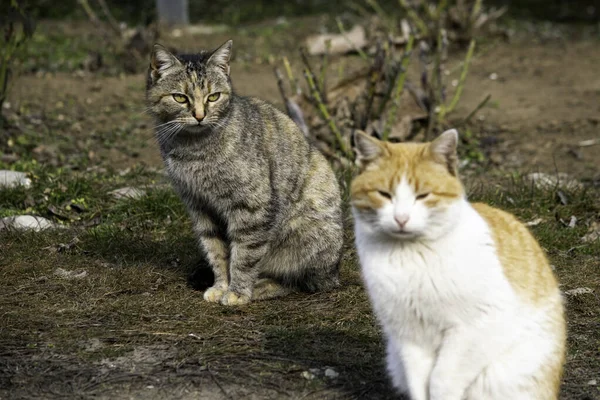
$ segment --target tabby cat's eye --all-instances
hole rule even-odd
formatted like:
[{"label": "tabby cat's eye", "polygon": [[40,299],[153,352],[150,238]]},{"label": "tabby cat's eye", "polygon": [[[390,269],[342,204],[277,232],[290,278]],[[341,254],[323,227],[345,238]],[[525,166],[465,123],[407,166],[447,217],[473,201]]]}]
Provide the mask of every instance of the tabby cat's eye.
[{"label": "tabby cat's eye", "polygon": [[378,190],[378,194],[388,199],[391,199],[392,197],[390,193],[384,191]]},{"label": "tabby cat's eye", "polygon": [[216,93],[214,93],[208,96],[208,101],[213,102],[217,101],[220,97],[220,93],[218,92]]},{"label": "tabby cat's eye", "polygon": [[185,95],[177,94],[173,94],[173,97],[176,102],[181,103],[185,103],[189,101]]},{"label": "tabby cat's eye", "polygon": [[418,200],[424,199],[428,196],[429,196],[430,193],[423,193],[416,196],[417,201]]}]

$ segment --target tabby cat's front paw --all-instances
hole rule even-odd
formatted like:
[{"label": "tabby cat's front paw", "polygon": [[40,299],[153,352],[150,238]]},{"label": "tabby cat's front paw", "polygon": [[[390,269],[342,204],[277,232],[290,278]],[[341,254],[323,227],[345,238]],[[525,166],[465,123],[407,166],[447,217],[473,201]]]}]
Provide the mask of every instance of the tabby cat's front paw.
[{"label": "tabby cat's front paw", "polygon": [[216,287],[211,287],[205,291],[203,297],[205,301],[210,302],[217,303],[221,301],[221,299],[226,291],[227,290]]},{"label": "tabby cat's front paw", "polygon": [[245,295],[236,293],[231,291],[227,291],[221,298],[221,304],[226,305],[242,305],[246,304],[250,302],[250,296]]}]

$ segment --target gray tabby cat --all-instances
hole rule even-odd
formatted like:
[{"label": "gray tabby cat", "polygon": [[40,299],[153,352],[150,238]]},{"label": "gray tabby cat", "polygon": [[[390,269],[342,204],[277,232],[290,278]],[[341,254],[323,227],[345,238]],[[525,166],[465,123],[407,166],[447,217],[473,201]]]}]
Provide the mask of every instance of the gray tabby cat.
[{"label": "gray tabby cat", "polygon": [[242,97],[235,94],[231,84],[229,63],[232,45],[231,39],[213,52],[202,51],[198,54],[175,56],[159,45],[155,44],[147,79],[147,100],[150,112],[157,120],[156,137],[169,175],[176,190],[187,207],[196,234],[215,275],[215,284],[204,293],[204,300],[229,305],[245,304],[252,299],[265,299],[284,295],[296,289],[308,291],[327,290],[338,285],[338,268],[343,240],[340,190],[335,175],[324,157],[306,141],[299,129],[291,119],[271,105],[255,98]]}]

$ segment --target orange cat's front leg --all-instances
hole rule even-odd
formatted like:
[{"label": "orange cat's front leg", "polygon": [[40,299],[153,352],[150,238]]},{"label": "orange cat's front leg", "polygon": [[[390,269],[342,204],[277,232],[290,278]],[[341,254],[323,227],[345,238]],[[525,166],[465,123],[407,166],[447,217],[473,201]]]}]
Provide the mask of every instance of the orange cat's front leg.
[{"label": "orange cat's front leg", "polygon": [[468,388],[490,363],[509,347],[512,335],[504,331],[501,317],[494,321],[490,318],[484,317],[477,321],[473,321],[467,325],[451,328],[444,333],[444,338],[439,350],[429,381],[429,400],[464,400]]},{"label": "orange cat's front leg", "polygon": [[387,368],[392,380],[392,384],[401,394],[406,395],[412,400],[429,400],[427,395],[429,378],[434,362],[434,353],[417,344],[407,341],[396,344],[388,342],[387,351]]}]

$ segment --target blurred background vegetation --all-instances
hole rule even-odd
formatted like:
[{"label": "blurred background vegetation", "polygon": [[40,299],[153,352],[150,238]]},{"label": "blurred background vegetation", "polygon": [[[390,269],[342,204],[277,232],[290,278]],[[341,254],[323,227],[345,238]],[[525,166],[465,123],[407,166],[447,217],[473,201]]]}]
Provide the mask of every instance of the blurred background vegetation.
[{"label": "blurred background vegetation", "polygon": [[[190,19],[192,23],[219,23],[232,24],[253,22],[269,18],[298,16],[324,13],[337,14],[349,9],[356,0],[303,0],[281,1],[247,0],[189,0]],[[508,6],[510,15],[519,18],[547,20],[557,22],[598,23],[600,12],[600,1],[596,0],[489,0],[485,2],[489,6]],[[77,19],[86,18],[76,0],[57,1],[53,0],[29,0],[22,3],[33,12],[34,17],[45,19]],[[147,24],[155,18],[155,0],[132,0],[126,1],[108,0],[107,3],[117,19],[133,24]],[[387,11],[397,10],[397,0],[381,0],[380,5]]]}]

